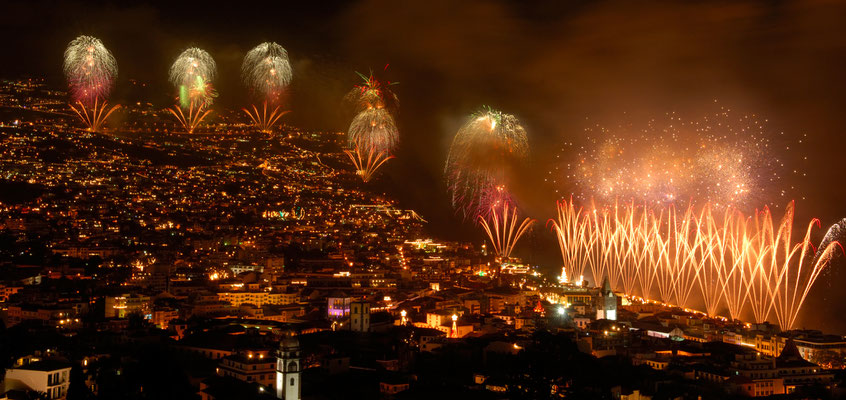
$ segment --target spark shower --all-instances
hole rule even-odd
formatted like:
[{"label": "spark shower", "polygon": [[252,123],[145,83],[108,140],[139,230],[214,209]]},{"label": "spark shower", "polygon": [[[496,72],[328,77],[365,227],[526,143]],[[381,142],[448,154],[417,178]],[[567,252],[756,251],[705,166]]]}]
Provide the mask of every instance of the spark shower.
[{"label": "spark shower", "polygon": [[758,323],[766,321],[773,315],[782,329],[788,330],[792,328],[812,286],[829,264],[835,254],[842,251],[840,244],[829,237],[840,229],[831,229],[819,248],[815,249],[811,242],[811,233],[820,223],[813,219],[804,230],[804,234],[799,241],[793,239],[794,204],[790,201],[779,223],[768,207],[749,216],[731,208],[716,213],[708,203],[696,212],[692,205],[681,211],[672,206],[662,207],[641,206],[634,203],[619,204],[606,208],[579,208],[571,201],[559,201],[557,219],[550,220],[549,225],[556,234],[564,263],[561,277],[582,277],[588,268],[596,283],[607,277],[612,285],[626,294],[693,309],[693,295],[698,292],[707,313],[714,316],[722,309],[726,309],[732,319],[742,319],[748,310]]}]

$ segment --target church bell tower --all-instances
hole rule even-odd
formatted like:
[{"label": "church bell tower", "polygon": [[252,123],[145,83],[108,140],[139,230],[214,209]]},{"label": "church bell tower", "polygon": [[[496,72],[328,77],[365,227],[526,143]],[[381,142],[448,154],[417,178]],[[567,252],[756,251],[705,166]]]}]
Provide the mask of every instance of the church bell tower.
[{"label": "church bell tower", "polygon": [[300,400],[301,396],[301,373],[302,369],[300,348],[298,341],[292,332],[286,332],[282,337],[277,354],[276,379],[276,388],[277,398],[287,400]]}]

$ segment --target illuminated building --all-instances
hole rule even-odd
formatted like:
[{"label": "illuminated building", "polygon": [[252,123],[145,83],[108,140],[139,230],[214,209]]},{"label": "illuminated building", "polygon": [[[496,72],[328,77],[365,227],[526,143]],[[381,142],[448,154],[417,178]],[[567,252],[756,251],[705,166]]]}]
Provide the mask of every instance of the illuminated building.
[{"label": "illuminated building", "polygon": [[447,321],[451,314],[445,311],[438,311],[436,312],[430,312],[426,314],[426,324],[433,329],[437,329]]},{"label": "illuminated building", "polygon": [[230,266],[229,268],[235,276],[245,272],[264,272],[264,266],[250,265],[236,265],[234,266]]},{"label": "illuminated building", "polygon": [[57,399],[65,399],[70,382],[69,377],[71,365],[63,362],[46,360],[36,362],[19,367],[6,370],[4,383],[6,391],[15,389],[22,390],[28,390],[44,394],[44,398],[52,400]]},{"label": "illuminated building", "polygon": [[250,383],[256,383],[266,386],[272,386],[276,380],[274,367],[275,363],[267,350],[254,351],[252,350],[244,350],[237,353],[225,356],[222,358],[217,370],[218,375],[232,377]]},{"label": "illuminated building", "polygon": [[20,286],[7,286],[0,283],[0,302],[4,302],[8,301],[9,297],[10,296],[16,293],[23,288]]},{"label": "illuminated building", "polygon": [[168,329],[170,321],[174,320],[179,318],[179,314],[178,310],[169,308],[161,308],[153,310],[152,315],[151,322],[155,325],[161,329]]},{"label": "illuminated building", "polygon": [[7,308],[5,321],[8,326],[12,326],[26,320],[40,321],[43,325],[66,329],[74,329],[81,326],[78,312],[72,307],[66,307],[59,305],[46,305],[42,306],[36,305],[12,305]]},{"label": "illuminated building", "polygon": [[357,301],[350,304],[350,330],[358,332],[370,332],[370,306],[369,302]]},{"label": "illuminated building", "polygon": [[614,293],[606,276],[603,282],[602,286],[596,299],[596,318],[598,319],[617,320],[617,304],[618,298]]},{"label": "illuminated building", "polygon": [[798,388],[804,386],[821,385],[826,386],[831,385],[834,378],[833,372],[824,370],[818,365],[803,359],[795,343],[792,339],[788,339],[782,352],[775,360],[775,366],[778,372],[778,376],[783,379],[784,387],[786,393],[792,393]]},{"label": "illuminated building", "polygon": [[298,301],[299,297],[297,293],[281,293],[262,291],[248,291],[240,292],[235,291],[231,292],[222,292],[218,293],[219,300],[229,302],[234,307],[238,307],[243,304],[251,304],[260,307],[267,305],[285,305],[292,304]]},{"label": "illuminated building", "polygon": [[408,390],[410,386],[408,382],[398,381],[389,380],[387,381],[380,382],[380,393],[385,395],[390,396],[403,391]]},{"label": "illuminated building", "polygon": [[526,264],[522,264],[513,262],[503,262],[501,265],[501,272],[505,274],[527,274],[531,272],[530,266]]},{"label": "illuminated building", "polygon": [[283,335],[277,354],[276,373],[276,387],[277,398],[287,400],[299,400],[301,396],[301,372],[302,370],[300,349],[298,341],[291,331]]},{"label": "illuminated building", "polygon": [[737,380],[733,383],[737,391],[749,396],[755,397],[785,394],[784,379],[780,377],[776,368],[776,362],[774,358],[768,357],[752,351],[742,354],[735,355],[735,360],[731,363],[734,370],[735,376],[743,377],[747,380]]},{"label": "illuminated building", "polygon": [[442,251],[448,248],[447,245],[435,242],[431,239],[418,239],[414,240],[408,240],[404,242],[405,245],[409,245],[418,250],[423,250],[427,252],[435,252]]},{"label": "illuminated building", "polygon": [[129,315],[135,313],[143,313],[149,308],[150,299],[148,296],[132,294],[125,294],[117,296],[109,296],[105,298],[105,318],[125,318]]},{"label": "illuminated building", "polygon": [[[809,361],[815,361],[822,355],[827,353],[841,356],[846,355],[846,341],[841,336],[835,335],[825,335],[818,331],[810,331],[790,331],[789,334],[793,340],[802,358]],[[787,334],[777,334],[767,335],[763,333],[756,333],[754,339],[754,348],[763,354],[775,357],[782,352],[788,339]]]},{"label": "illuminated building", "polygon": [[335,292],[327,299],[328,305],[328,314],[329,318],[342,318],[350,314],[350,310],[351,298],[343,293],[341,292]]}]

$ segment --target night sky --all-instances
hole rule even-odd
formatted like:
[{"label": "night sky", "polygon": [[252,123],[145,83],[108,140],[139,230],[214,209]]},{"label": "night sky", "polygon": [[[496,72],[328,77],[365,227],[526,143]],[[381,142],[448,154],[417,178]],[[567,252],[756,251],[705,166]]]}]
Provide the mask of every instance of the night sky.
[{"label": "night sky", "polygon": [[[721,104],[765,117],[771,128],[795,139],[807,133],[807,162],[794,166],[808,173],[806,179],[796,182],[797,226],[812,217],[820,217],[823,230],[846,215],[844,172],[846,81],[846,4],[834,1],[711,2],[549,1],[419,1],[373,0],[356,2],[275,2],[267,6],[194,2],[178,5],[145,3],[129,6],[123,2],[61,3],[42,1],[7,1],[0,5],[0,77],[45,76],[56,86],[64,85],[61,73],[62,51],[69,41],[81,34],[99,37],[116,57],[120,75],[112,99],[119,102],[138,97],[128,79],[137,79],[150,85],[144,96],[156,105],[169,106],[174,93],[166,78],[169,64],[185,47],[198,46],[210,52],[218,64],[218,107],[241,108],[249,98],[239,79],[239,68],[245,52],[262,41],[277,41],[289,51],[295,77],[290,92],[288,123],[306,129],[345,131],[352,115],[342,107],[342,97],[359,80],[354,71],[376,70],[383,79],[400,82],[395,88],[402,104],[398,119],[401,141],[397,157],[384,167],[376,185],[426,217],[435,237],[481,240],[478,230],[454,215],[445,190],[443,165],[451,138],[469,114],[485,104],[518,116],[530,133],[531,163],[521,172],[516,191],[525,211],[541,222],[519,253],[535,261],[552,265],[560,263],[554,238],[542,225],[554,214],[555,194],[542,180],[565,140],[579,143],[586,121],[614,121],[621,116],[658,115],[671,111],[692,114],[717,100]],[[822,305],[838,313],[846,310],[841,298],[834,302],[830,294],[846,274],[835,270],[821,281],[799,324],[846,331],[846,323],[826,322],[826,315],[807,311]],[[774,200],[781,188],[772,187]]]}]

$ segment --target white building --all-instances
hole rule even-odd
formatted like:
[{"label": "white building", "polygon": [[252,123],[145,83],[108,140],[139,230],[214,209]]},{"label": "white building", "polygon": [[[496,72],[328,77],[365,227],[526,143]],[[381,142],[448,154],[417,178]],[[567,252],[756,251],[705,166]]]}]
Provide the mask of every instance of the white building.
[{"label": "white building", "polygon": [[358,302],[351,302],[350,324],[350,328],[352,331],[363,332],[370,332],[370,304],[367,302]]},{"label": "white building", "polygon": [[617,320],[617,302],[618,298],[611,288],[607,276],[603,281],[602,285],[596,299],[596,319]]},{"label": "white building", "polygon": [[301,396],[301,375],[302,369],[299,343],[293,333],[289,332],[283,335],[277,354],[276,379],[276,391],[278,399],[291,400],[300,400]]},{"label": "white building", "polygon": [[69,376],[71,368],[71,364],[63,362],[46,360],[36,362],[15,368],[6,370],[6,374],[2,392],[13,390],[29,390],[45,394],[47,399],[66,399],[69,383]]},{"label": "white building", "polygon": [[264,266],[252,265],[237,265],[229,267],[229,268],[235,276],[245,272],[264,272]]}]

